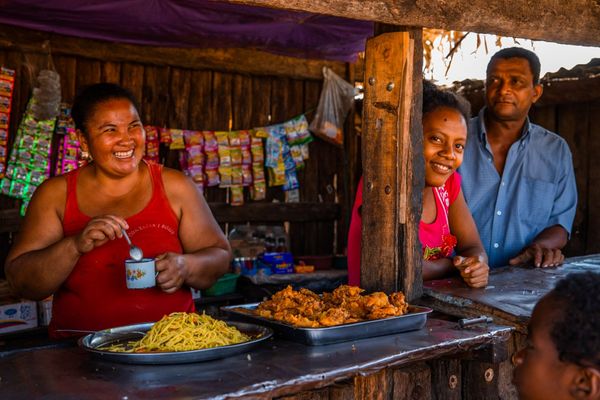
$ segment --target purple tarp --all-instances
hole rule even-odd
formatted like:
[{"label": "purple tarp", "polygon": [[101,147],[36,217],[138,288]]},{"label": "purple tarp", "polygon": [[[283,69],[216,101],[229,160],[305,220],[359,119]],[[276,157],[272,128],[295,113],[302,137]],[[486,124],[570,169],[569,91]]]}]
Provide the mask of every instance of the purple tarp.
[{"label": "purple tarp", "polygon": [[364,51],[365,39],[373,35],[373,23],[329,16],[248,6],[205,0],[122,0],[100,1],[54,0],[0,0],[0,23],[60,34],[92,39],[98,39],[124,43],[172,47],[216,48],[231,47],[248,47],[290,56],[345,61],[355,61],[357,52]]}]

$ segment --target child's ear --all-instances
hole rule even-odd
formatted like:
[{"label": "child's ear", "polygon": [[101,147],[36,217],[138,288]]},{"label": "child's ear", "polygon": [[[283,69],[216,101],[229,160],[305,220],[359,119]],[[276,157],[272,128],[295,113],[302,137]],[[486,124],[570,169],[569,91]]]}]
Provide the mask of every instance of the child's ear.
[{"label": "child's ear", "polygon": [[571,395],[576,399],[589,400],[596,399],[600,399],[600,370],[592,367],[580,367],[574,377],[570,391]]}]

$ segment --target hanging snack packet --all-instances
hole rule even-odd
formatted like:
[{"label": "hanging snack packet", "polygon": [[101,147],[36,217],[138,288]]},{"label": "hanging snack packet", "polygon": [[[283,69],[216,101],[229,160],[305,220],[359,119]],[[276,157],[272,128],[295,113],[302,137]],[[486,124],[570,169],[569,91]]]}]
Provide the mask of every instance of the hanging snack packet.
[{"label": "hanging snack packet", "polygon": [[262,139],[258,138],[252,138],[251,142],[251,146],[252,162],[255,163],[261,163],[261,165],[264,161],[264,156],[263,143]]},{"label": "hanging snack packet", "polygon": [[251,185],[253,181],[252,176],[252,167],[249,165],[243,165],[241,166],[242,176],[242,185],[245,186],[249,186]]},{"label": "hanging snack packet", "polygon": [[266,184],[263,180],[263,182],[257,182],[255,181],[251,187],[251,199],[255,201],[265,200],[266,196]]},{"label": "hanging snack packet", "polygon": [[230,189],[230,205],[235,206],[239,206],[244,204],[243,188],[240,186],[231,186]]},{"label": "hanging snack packet", "polygon": [[171,141],[169,147],[170,150],[181,150],[185,148],[184,137],[184,131],[180,129],[169,129],[170,133]]}]

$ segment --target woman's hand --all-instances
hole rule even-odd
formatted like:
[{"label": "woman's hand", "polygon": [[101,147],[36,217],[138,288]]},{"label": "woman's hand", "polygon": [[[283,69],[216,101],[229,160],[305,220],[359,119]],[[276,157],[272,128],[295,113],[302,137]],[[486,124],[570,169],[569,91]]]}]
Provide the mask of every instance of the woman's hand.
[{"label": "woman's hand", "polygon": [[460,274],[464,281],[471,287],[477,288],[484,287],[487,285],[489,273],[489,267],[488,265],[481,256],[470,256],[472,257],[455,256],[452,261],[454,266],[460,271]]},{"label": "woman's hand", "polygon": [[157,285],[166,293],[174,293],[181,287],[187,278],[188,274],[188,271],[185,265],[185,260],[183,255],[170,252],[167,252],[156,257],[156,263],[155,265],[157,274],[156,281]]},{"label": "woman's hand", "polygon": [[107,241],[122,237],[122,229],[128,229],[128,224],[123,218],[112,215],[104,215],[92,218],[80,234],[75,237],[75,243],[77,251],[81,254],[87,253],[93,249],[106,243]]}]

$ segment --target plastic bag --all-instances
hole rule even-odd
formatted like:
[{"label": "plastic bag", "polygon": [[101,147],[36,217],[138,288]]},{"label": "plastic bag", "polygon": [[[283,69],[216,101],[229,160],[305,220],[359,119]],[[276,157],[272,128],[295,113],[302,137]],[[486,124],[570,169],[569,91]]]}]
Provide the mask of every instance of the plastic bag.
[{"label": "plastic bag", "polygon": [[354,102],[354,87],[332,71],[330,68],[323,67],[324,82],[315,116],[310,125],[309,130],[319,137],[336,145],[343,146],[343,124],[346,117]]}]

